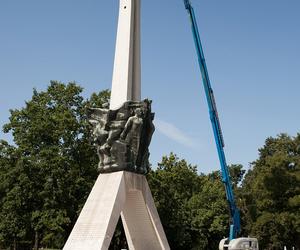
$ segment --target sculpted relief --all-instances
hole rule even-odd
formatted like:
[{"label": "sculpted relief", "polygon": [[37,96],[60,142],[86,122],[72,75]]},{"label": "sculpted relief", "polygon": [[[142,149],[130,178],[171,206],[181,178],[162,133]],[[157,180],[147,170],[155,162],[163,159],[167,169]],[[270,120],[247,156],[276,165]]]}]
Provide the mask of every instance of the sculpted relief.
[{"label": "sculpted relief", "polygon": [[153,123],[154,115],[151,111],[151,101],[146,99],[146,100],[139,102],[131,101],[125,102],[118,110],[111,110],[104,108],[90,108],[88,111],[88,118],[89,122],[92,126],[92,139],[97,148],[97,152],[99,159],[99,163],[98,165],[100,173],[106,173],[125,170],[141,174],[146,174],[149,169],[149,152],[148,147],[151,141],[152,136],[155,129]]}]

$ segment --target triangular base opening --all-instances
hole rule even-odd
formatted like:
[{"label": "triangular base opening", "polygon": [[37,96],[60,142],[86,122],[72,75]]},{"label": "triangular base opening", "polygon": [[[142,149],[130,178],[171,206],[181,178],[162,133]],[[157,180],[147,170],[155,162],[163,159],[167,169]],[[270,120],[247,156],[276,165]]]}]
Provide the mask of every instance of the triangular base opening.
[{"label": "triangular base opening", "polygon": [[129,249],[126,237],[125,232],[121,218],[122,217],[120,217],[118,222],[113,236],[108,250],[112,250]]},{"label": "triangular base opening", "polygon": [[122,224],[123,224],[129,250],[166,250],[170,249],[162,226],[145,176],[124,171],[105,174],[100,174],[86,202],[74,227],[63,249],[64,250],[108,250],[121,214]]}]

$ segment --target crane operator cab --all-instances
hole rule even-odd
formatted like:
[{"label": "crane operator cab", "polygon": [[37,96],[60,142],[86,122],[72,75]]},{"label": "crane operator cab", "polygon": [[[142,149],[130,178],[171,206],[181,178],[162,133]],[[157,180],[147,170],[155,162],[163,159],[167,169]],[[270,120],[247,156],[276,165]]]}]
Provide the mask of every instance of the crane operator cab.
[{"label": "crane operator cab", "polygon": [[239,238],[233,239],[229,242],[228,243],[228,238],[222,239],[219,244],[219,250],[259,250],[258,241],[256,238],[250,238],[243,237]]}]

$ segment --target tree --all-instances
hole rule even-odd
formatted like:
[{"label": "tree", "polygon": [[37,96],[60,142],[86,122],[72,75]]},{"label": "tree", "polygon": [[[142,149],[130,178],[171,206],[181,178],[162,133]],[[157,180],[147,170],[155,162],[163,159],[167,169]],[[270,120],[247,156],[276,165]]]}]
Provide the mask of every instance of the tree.
[{"label": "tree", "polygon": [[252,168],[247,174],[243,182],[243,189],[245,218],[248,222],[247,230],[253,235],[257,236],[263,249],[275,249],[300,245],[300,156],[300,134],[293,138],[285,134],[282,134],[275,138],[270,137],[266,140],[265,144],[259,151],[259,159],[252,163]]},{"label": "tree", "polygon": [[148,176],[149,185],[155,201],[161,219],[171,247],[171,249],[188,249],[191,245],[193,241],[190,228],[191,219],[189,215],[189,211],[185,210],[188,200],[200,189],[200,185],[198,185],[199,179],[196,171],[196,167],[187,164],[186,160],[179,160],[176,155],[171,153],[169,157],[163,157],[162,162],[158,164],[158,167],[156,171],[152,171]]},{"label": "tree", "polygon": [[203,183],[200,192],[192,197],[189,202],[188,207],[191,212],[191,219],[192,217],[191,225],[194,231],[196,232],[194,240],[198,243],[193,245],[193,249],[217,249],[220,240],[228,234],[229,222],[229,217],[228,204],[227,204],[223,185],[219,177],[218,179],[211,178],[208,174],[208,176],[203,176]]},{"label": "tree", "polygon": [[17,248],[17,241],[22,238],[26,235],[27,221],[28,223],[26,216],[23,216],[23,211],[25,203],[26,203],[24,195],[22,183],[18,183],[19,175],[19,170],[21,166],[17,159],[16,150],[13,146],[10,146],[7,142],[2,140],[0,143],[0,208],[0,245],[7,245],[8,242],[13,243],[13,249],[16,250]]},{"label": "tree", "polygon": [[[101,92],[93,95],[90,100],[85,101],[81,95],[82,88],[72,82],[66,85],[59,82],[52,81],[47,91],[33,91],[32,99],[26,103],[25,107],[19,110],[11,110],[10,122],[4,126],[4,132],[12,132],[16,146],[18,158],[17,163],[12,168],[15,172],[15,180],[14,184],[6,195],[6,199],[10,198],[9,193],[14,192],[15,198],[18,193],[23,198],[19,202],[23,210],[22,219],[26,219],[26,224],[30,226],[21,238],[31,237],[35,250],[40,246],[62,247],[84,203],[97,176],[97,158],[95,150],[89,141],[89,129],[86,119],[86,105],[101,105],[108,100],[108,91]],[[3,208],[9,205],[8,200],[4,201]],[[11,204],[10,207],[15,206],[16,210],[18,204]],[[16,202],[16,198],[11,199]]]},{"label": "tree", "polygon": [[184,160],[180,160],[175,154],[171,153],[168,157],[164,157],[156,170],[151,171],[148,177],[150,187],[171,248],[172,249],[216,249],[220,240],[227,234],[229,218],[224,188],[218,171],[210,175],[198,174],[196,166],[192,166]]}]

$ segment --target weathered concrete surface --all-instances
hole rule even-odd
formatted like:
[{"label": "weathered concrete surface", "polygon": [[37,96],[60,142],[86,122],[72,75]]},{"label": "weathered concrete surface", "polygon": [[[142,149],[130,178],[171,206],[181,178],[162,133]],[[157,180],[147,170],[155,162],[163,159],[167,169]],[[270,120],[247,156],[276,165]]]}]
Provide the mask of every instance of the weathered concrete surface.
[{"label": "weathered concrete surface", "polygon": [[114,110],[120,107],[125,102],[129,100],[132,101],[141,101],[141,75],[140,30],[140,0],[120,0],[119,15],[117,35],[112,83],[112,87],[110,105],[110,109]]},{"label": "weathered concrete surface", "polygon": [[164,232],[145,176],[129,172],[122,171],[108,174],[101,174],[98,178],[87,200],[63,250],[107,250],[115,230],[116,225],[121,213],[126,236],[130,250],[148,250],[170,249]]}]

